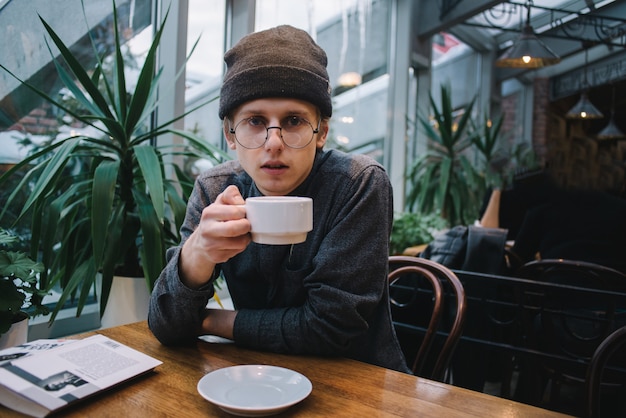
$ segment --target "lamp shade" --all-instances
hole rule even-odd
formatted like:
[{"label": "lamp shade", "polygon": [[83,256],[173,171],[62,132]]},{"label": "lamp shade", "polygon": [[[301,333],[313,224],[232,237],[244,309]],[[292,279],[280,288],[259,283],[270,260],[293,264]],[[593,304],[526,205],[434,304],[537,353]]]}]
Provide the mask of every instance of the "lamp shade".
[{"label": "lamp shade", "polygon": [[565,114],[566,118],[573,119],[597,119],[605,117],[591,102],[588,98],[587,92],[586,91],[581,94],[579,101]]},{"label": "lamp shade", "polygon": [[559,63],[561,58],[556,54],[537,37],[533,29],[530,25],[525,25],[520,36],[515,40],[514,44],[503,53],[496,61],[496,66],[500,67],[523,68],[539,68]]},{"label": "lamp shade", "polygon": [[608,124],[596,135],[597,139],[601,140],[605,140],[618,139],[625,138],[626,136],[619,128],[614,121],[614,117],[613,112]]}]

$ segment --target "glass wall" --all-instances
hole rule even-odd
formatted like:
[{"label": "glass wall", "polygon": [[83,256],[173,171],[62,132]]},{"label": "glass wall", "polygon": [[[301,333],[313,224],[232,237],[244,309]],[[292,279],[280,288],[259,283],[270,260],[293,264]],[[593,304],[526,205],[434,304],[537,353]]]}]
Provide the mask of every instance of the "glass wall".
[{"label": "glass wall", "polygon": [[[218,99],[224,65],[223,58],[225,46],[226,0],[214,0],[210,2],[203,0],[189,0],[188,6],[187,53],[191,55],[186,65],[185,100],[185,108],[190,109],[210,98],[217,99],[185,117],[185,129],[193,132],[214,145],[222,145],[222,126],[218,116]],[[196,163],[192,168],[196,173],[207,167],[209,163],[201,161]]]},{"label": "glass wall", "polygon": [[[7,1],[0,10],[0,37],[4,40],[0,45],[0,63],[16,76],[60,101],[71,101],[71,96],[63,90],[51,57],[59,53],[46,35],[38,14],[46,21],[85,66],[95,68],[97,52],[102,59],[111,53],[113,40],[111,3],[94,0],[84,0],[82,9],[80,0],[72,0],[56,3],[40,0],[28,1]],[[0,129],[1,133],[0,162],[9,163],[21,158],[26,149],[15,142],[32,140],[36,142],[49,140],[68,131],[72,122],[56,109],[46,106],[38,96],[22,86],[18,80],[5,71],[0,71]],[[119,20],[126,43],[125,54],[130,67],[137,67],[151,39],[151,0],[118,1]],[[89,29],[91,38],[86,34]]]},{"label": "glass wall", "polygon": [[[330,2],[323,0],[314,0],[303,3],[286,0],[258,0],[250,9],[255,11],[253,18],[255,32],[282,24],[287,24],[306,30],[327,52],[329,60],[328,68],[333,90],[334,113],[331,122],[331,131],[328,146],[350,152],[367,153],[382,162],[383,156],[389,81],[388,70],[389,15],[392,2],[377,0],[353,0],[341,2]],[[201,0],[189,0],[187,46],[188,52],[200,34],[200,41],[187,66],[185,106],[189,109],[207,98],[218,97],[222,74],[227,16],[226,1],[214,1],[209,4]],[[218,100],[186,117],[184,127],[197,133],[215,145],[223,143],[221,123],[217,115]]]},{"label": "glass wall", "polygon": [[[20,83],[19,79],[27,82],[40,91],[75,112],[82,112],[73,94],[63,87],[51,56],[58,56],[58,51],[46,33],[38,14],[49,24],[86,69],[95,69],[98,55],[102,61],[104,73],[112,71],[111,61],[107,59],[114,49],[112,3],[93,0],[69,0],[57,3],[41,0],[28,1],[6,1],[0,7],[0,38],[4,40],[0,45],[0,62],[8,71],[0,71],[0,162],[5,169],[21,160],[39,145],[66,138],[83,130],[96,131],[91,127],[80,125],[67,113],[51,105]],[[152,39],[151,12],[151,0],[117,1],[118,18],[124,43],[123,53],[127,67],[127,89],[133,89],[143,57]]]},{"label": "glass wall", "polygon": [[307,31],[327,53],[329,62],[328,68],[333,94],[333,115],[328,146],[351,152],[368,154],[382,163],[386,128],[387,89],[389,81],[388,68],[389,21],[391,2],[378,0],[355,0],[340,2],[330,2],[322,0],[314,0],[303,3],[286,0],[257,0],[256,5],[255,30],[261,30],[282,24],[289,24]]},{"label": "glass wall", "polygon": [[[168,24],[175,34],[186,34],[186,52],[190,52],[197,40],[197,45],[187,64],[184,88],[184,105],[188,110],[211,97],[217,100],[186,117],[183,128],[193,131],[213,144],[223,144],[222,126],[218,116],[218,99],[223,69],[223,56],[225,47],[238,39],[229,39],[232,31],[242,34],[242,26],[233,24],[232,5],[252,11],[248,31],[264,29],[281,24],[288,24],[307,30],[328,54],[334,109],[328,146],[352,152],[369,154],[382,163],[389,148],[389,112],[391,75],[390,52],[394,0],[348,0],[340,2],[321,0],[294,2],[287,0],[258,0],[254,3],[243,0],[182,0],[172,2]],[[98,0],[66,0],[62,2],[9,0],[0,2],[0,38],[12,41],[0,43],[0,63],[17,76],[67,105],[72,107],[73,95],[62,88],[46,40],[47,36],[37,14],[41,15],[68,45],[82,63],[95,68],[96,54],[105,62],[112,49],[112,3]],[[39,97],[20,86],[20,82],[4,71],[0,73],[0,164],[14,164],[36,149],[36,145],[64,138],[90,127],[80,125],[69,115],[52,106],[44,104]],[[130,68],[128,88],[135,86],[132,80],[151,41],[154,30],[152,23],[163,16],[154,16],[155,11],[169,7],[152,0],[116,0],[124,41],[124,53]],[[170,66],[181,40],[174,42],[168,39],[160,53],[165,65]],[[63,324],[62,314],[54,325],[65,328],[62,333],[78,332],[80,325]],[[167,93],[160,100],[164,103],[176,100]],[[161,79],[166,86],[174,85],[167,75]],[[193,169],[202,170],[207,166],[196,163]],[[186,22],[176,12],[186,13]],[[52,47],[53,55],[59,54]]]},{"label": "glass wall", "polygon": [[[303,3],[286,0],[258,0],[254,3],[240,0],[216,0],[209,2],[201,0],[175,2],[171,5],[187,12],[186,27],[172,17],[167,25],[175,25],[177,32],[187,30],[186,53],[199,41],[187,64],[186,70],[184,106],[189,109],[210,97],[216,100],[185,118],[184,127],[214,144],[221,144],[224,149],[221,122],[217,116],[218,98],[222,75],[224,48],[232,41],[227,38],[229,18],[227,6],[234,4],[254,11],[252,30],[260,30],[281,24],[289,24],[307,30],[326,51],[329,59],[329,72],[333,89],[334,114],[328,146],[348,151],[369,154],[382,163],[389,146],[384,143],[389,135],[390,71],[392,12],[395,2],[388,0],[349,0],[338,2],[311,0]],[[112,17],[110,3],[93,0],[84,0],[84,18],[81,0],[70,0],[54,5],[45,0],[22,2],[14,0],[0,4],[0,30],[3,39],[14,39],[0,45],[1,61],[19,77],[53,95],[59,94],[60,84],[46,45],[43,27],[37,17],[37,12],[43,16],[84,62],[95,64],[91,41],[86,34],[89,27],[99,54],[105,55],[110,50]],[[3,145],[0,151],[0,163],[19,161],[29,149],[20,143],[48,141],[77,128],[71,119],[50,106],[42,106],[36,95],[31,94],[6,72],[0,72],[0,139]],[[152,11],[157,9],[151,0],[117,0],[129,60],[133,60],[146,51],[152,34]],[[163,50],[162,57],[174,56],[175,51]],[[76,23],[68,26],[68,20]],[[241,31],[241,25],[234,30]]]},{"label": "glass wall", "polygon": [[[71,114],[51,105],[22,85],[19,80],[23,80],[75,113],[79,114],[83,111],[74,93],[64,88],[53,59],[60,54],[46,32],[39,16],[47,22],[77,59],[91,74],[100,60],[103,72],[110,79],[112,75],[111,54],[114,50],[114,40],[112,2],[97,0],[66,0],[59,2],[44,0],[21,1],[11,0],[0,3],[0,63],[6,70],[0,70],[0,174],[36,150],[38,146],[55,142],[82,133],[98,139],[102,134],[96,128],[76,122]],[[152,40],[152,0],[116,0],[119,27],[123,43],[122,52],[126,67],[126,86],[128,91],[134,88],[143,59]],[[72,318],[76,312],[59,314],[53,328],[48,327],[47,318],[38,317],[31,321],[30,339],[52,335],[62,335],[96,327],[99,323],[98,305],[86,307],[80,319]],[[13,222],[21,209],[21,205],[12,205],[2,220],[2,227],[13,227],[13,232],[23,239],[25,250],[30,238],[30,219],[25,218],[14,226]],[[4,203],[14,188],[3,188],[0,192],[0,207],[5,208]],[[60,294],[56,290],[43,301],[54,305]],[[19,180],[16,176],[15,187]]]}]

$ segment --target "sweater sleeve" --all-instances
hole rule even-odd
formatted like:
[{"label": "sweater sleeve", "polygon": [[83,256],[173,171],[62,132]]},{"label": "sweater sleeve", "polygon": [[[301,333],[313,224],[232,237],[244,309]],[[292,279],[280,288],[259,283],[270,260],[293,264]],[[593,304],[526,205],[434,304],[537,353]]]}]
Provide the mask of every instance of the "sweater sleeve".
[{"label": "sweater sleeve", "polygon": [[212,280],[205,286],[198,290],[188,288],[180,280],[178,268],[179,259],[183,244],[198,224],[203,208],[210,203],[210,197],[204,192],[197,182],[193,192],[188,201],[186,217],[181,228],[181,241],[180,245],[169,249],[166,254],[166,266],[156,282],[152,292],[149,306],[148,323],[151,330],[160,342],[164,344],[182,344],[194,341],[199,334],[207,303],[214,293]]},{"label": "sweater sleeve", "polygon": [[181,247],[174,247],[168,251],[168,263],[163,271],[152,292],[149,308],[148,323],[151,330],[161,343],[168,345],[189,343],[195,340],[199,333],[206,305],[214,292],[213,286],[210,284],[200,290],[194,290],[183,285],[178,276],[178,263]]}]

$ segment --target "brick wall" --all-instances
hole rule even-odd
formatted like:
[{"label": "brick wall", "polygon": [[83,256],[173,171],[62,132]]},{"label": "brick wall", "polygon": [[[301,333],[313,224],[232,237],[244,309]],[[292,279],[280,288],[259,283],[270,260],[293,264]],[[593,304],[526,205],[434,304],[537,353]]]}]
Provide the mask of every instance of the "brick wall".
[{"label": "brick wall", "polygon": [[532,142],[534,150],[539,162],[545,163],[547,156],[547,148],[549,133],[549,110],[550,106],[549,93],[549,78],[534,78],[533,93],[533,110],[532,133]]},{"label": "brick wall", "polygon": [[56,134],[59,125],[53,111],[52,105],[45,103],[39,107],[34,109],[27,115],[23,117],[8,129],[36,135],[52,135]]},{"label": "brick wall", "polygon": [[501,111],[504,117],[502,133],[508,140],[511,147],[520,142],[531,140],[533,150],[540,165],[546,168],[558,185],[567,188],[583,188],[615,191],[624,188],[626,171],[622,161],[626,160],[626,140],[623,145],[618,141],[605,141],[601,143],[585,132],[584,125],[587,121],[569,121],[564,118],[564,110],[549,101],[549,78],[536,78],[533,83],[533,94],[531,132],[523,132],[524,120],[521,108],[524,104],[519,92],[501,98]]}]

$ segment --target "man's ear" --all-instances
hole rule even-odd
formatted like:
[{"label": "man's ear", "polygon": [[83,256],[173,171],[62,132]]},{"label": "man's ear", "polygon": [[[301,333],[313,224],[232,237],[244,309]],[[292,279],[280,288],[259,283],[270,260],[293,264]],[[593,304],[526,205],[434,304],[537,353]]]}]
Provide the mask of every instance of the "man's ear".
[{"label": "man's ear", "polygon": [[324,146],[326,142],[329,130],[329,123],[328,119],[323,119],[320,124],[319,132],[316,136],[316,148],[321,150]]},{"label": "man's ear", "polygon": [[235,150],[236,148],[236,140],[235,142],[234,134],[230,132],[230,122],[228,118],[224,118],[223,123],[223,130],[228,146],[231,150]]}]

